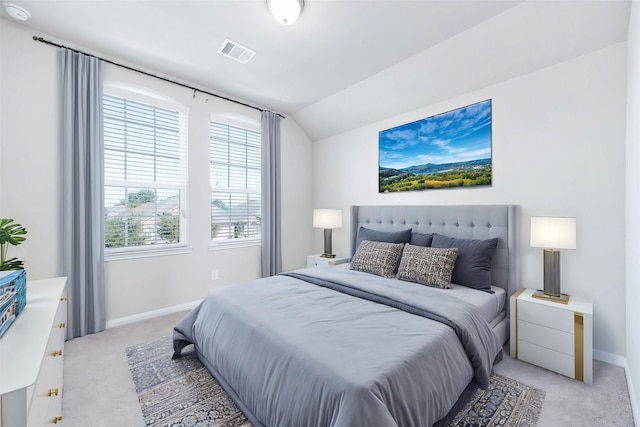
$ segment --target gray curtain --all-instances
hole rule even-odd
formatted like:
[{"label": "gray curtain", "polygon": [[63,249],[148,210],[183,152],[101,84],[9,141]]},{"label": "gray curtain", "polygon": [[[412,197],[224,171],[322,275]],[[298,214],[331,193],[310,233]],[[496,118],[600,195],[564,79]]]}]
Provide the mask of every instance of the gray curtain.
[{"label": "gray curtain", "polygon": [[282,269],[281,242],[280,163],[280,121],[281,117],[277,114],[269,111],[263,111],[261,122],[262,148],[262,218],[261,222],[262,230],[261,243],[262,277],[267,277],[280,273]]},{"label": "gray curtain", "polygon": [[103,105],[102,61],[64,48],[62,52],[63,100],[62,128],[63,160],[63,273],[67,278],[68,307],[67,340],[104,330],[106,321],[103,230]]}]

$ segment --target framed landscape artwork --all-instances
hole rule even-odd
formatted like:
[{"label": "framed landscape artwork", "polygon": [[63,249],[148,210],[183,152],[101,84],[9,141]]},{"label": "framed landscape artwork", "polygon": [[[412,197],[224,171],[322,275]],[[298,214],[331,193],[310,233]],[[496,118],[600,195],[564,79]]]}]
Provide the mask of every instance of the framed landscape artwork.
[{"label": "framed landscape artwork", "polygon": [[491,149],[492,127],[491,100],[486,100],[477,103],[379,132],[379,193],[431,189],[481,186],[490,186],[492,182],[492,166]]}]

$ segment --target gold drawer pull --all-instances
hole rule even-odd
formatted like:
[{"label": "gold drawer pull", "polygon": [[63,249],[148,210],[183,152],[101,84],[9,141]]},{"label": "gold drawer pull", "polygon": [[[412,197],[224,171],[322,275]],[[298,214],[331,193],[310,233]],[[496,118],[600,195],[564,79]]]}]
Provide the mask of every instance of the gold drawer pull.
[{"label": "gold drawer pull", "polygon": [[66,327],[66,323],[62,323],[62,322],[57,326],[62,329]]},{"label": "gold drawer pull", "polygon": [[59,392],[59,388],[54,388],[56,389],[49,389],[48,393],[48,397],[51,397],[53,395],[58,396]]},{"label": "gold drawer pull", "polygon": [[56,416],[55,418],[54,416],[53,423],[56,424],[60,421],[62,421],[62,416]]},{"label": "gold drawer pull", "polygon": [[68,301],[68,297],[61,297],[60,300],[61,301],[65,302]]},{"label": "gold drawer pull", "polygon": [[54,351],[52,352],[52,356],[56,357],[57,356],[61,356],[62,354],[62,349],[58,349],[60,350]]}]

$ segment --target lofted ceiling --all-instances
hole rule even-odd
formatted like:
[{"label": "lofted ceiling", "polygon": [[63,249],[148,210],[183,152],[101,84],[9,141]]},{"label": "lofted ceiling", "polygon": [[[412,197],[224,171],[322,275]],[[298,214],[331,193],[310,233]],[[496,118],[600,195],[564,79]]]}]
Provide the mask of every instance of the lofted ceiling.
[{"label": "lofted ceiling", "polygon": [[[263,108],[291,115],[314,141],[478,89],[626,40],[631,3],[627,0],[516,1],[484,0],[307,0],[299,20],[291,26],[281,26],[269,14],[264,0],[128,0],[9,0],[31,12],[31,19],[21,24],[33,28],[34,34],[131,66],[158,74]],[[215,53],[226,38],[256,51],[256,55],[245,65]],[[2,18],[12,20],[3,9]]]}]

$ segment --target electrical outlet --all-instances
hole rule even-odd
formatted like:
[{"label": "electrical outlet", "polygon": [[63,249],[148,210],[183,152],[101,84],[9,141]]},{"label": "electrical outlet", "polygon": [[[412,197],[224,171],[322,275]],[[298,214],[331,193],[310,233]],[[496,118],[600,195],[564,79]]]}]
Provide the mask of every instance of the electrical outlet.
[{"label": "electrical outlet", "polygon": [[211,280],[217,280],[219,278],[218,274],[218,270],[216,269],[212,270],[211,271]]}]

